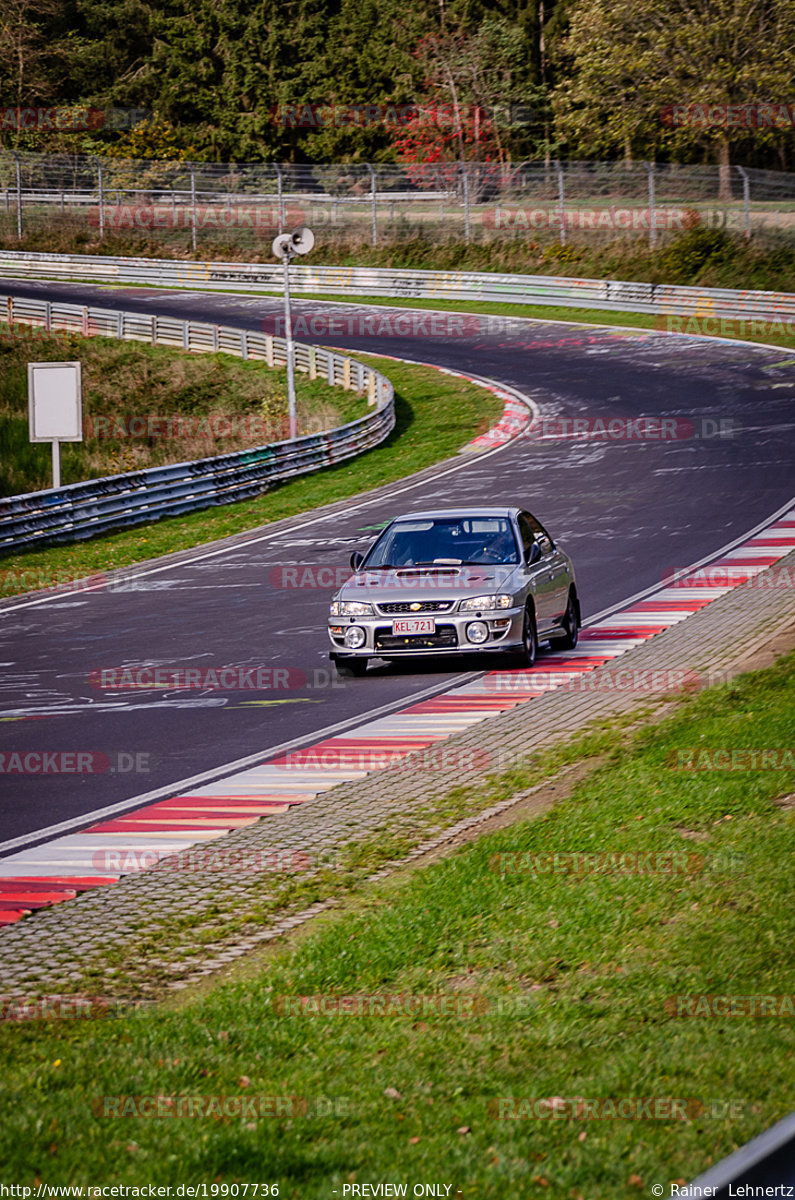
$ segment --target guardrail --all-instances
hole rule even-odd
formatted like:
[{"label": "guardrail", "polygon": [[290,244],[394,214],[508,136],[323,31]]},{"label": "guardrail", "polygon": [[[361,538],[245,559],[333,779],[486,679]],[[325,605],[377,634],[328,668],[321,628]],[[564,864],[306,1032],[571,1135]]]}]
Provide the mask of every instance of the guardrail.
[{"label": "guardrail", "polygon": [[[511,274],[293,265],[291,269],[291,288],[295,293],[428,299],[463,302],[474,300],[601,309],[670,315],[790,320],[795,317],[795,294],[724,289],[699,288],[638,282]],[[0,273],[17,277],[99,281],[204,290],[268,291],[282,293],[282,268],[278,264],[198,262],[162,259],[118,259],[95,256],[42,254],[0,251]]]},{"label": "guardrail", "polygon": [[[207,459],[158,467],[0,499],[0,555],[55,542],[74,541],[109,530],[251,497],[265,491],[270,484],[349,459],[381,443],[395,425],[393,386],[383,374],[343,355],[296,342],[296,367],[313,378],[325,378],[331,384],[366,393],[375,411],[335,429]],[[171,318],[1,295],[0,318],[16,323],[171,346],[194,351],[223,351],[276,366],[286,363],[285,339],[267,334]]]}]

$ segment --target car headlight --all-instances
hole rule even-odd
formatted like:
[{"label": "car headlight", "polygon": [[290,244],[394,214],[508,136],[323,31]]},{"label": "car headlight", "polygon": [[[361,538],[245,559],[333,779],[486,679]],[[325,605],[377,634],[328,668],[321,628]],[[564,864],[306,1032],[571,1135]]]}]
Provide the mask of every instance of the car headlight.
[{"label": "car headlight", "polygon": [[506,609],[511,607],[513,603],[512,597],[507,594],[492,594],[464,599],[459,606],[459,611],[464,612],[489,609]]},{"label": "car headlight", "polygon": [[373,614],[373,606],[369,603],[350,601],[333,601],[330,606],[330,616],[334,617],[345,616],[365,616]]}]

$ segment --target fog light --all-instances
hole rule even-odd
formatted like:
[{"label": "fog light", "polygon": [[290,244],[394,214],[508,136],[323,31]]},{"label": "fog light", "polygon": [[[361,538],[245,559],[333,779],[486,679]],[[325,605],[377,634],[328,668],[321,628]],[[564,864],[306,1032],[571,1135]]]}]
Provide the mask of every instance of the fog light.
[{"label": "fog light", "polygon": [[477,621],[469,624],[466,628],[466,634],[469,641],[475,644],[482,644],[488,640],[489,634],[487,625],[481,621]]},{"label": "fog light", "polygon": [[506,618],[500,618],[492,621],[492,628],[496,630],[497,629],[502,629],[506,628],[511,624],[510,619]]},{"label": "fog light", "polygon": [[351,626],[346,630],[344,639],[346,647],[354,650],[359,649],[365,644],[366,638],[365,632],[361,627],[355,626]]}]

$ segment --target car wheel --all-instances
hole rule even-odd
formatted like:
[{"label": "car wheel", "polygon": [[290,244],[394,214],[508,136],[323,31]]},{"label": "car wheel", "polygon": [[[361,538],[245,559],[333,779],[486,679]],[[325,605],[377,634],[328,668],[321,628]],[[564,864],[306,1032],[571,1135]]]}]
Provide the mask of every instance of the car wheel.
[{"label": "car wheel", "polygon": [[577,604],[574,593],[570,591],[566,610],[563,621],[564,637],[552,639],[552,645],[554,649],[569,650],[573,649],[578,645],[579,629],[579,624]]},{"label": "car wheel", "polygon": [[368,658],[354,657],[348,658],[336,658],[335,663],[338,676],[345,678],[358,677],[363,676],[367,670],[368,662]]},{"label": "car wheel", "polygon": [[538,641],[536,621],[533,609],[528,606],[525,611],[522,638],[522,648],[520,652],[521,665],[525,667],[531,667],[535,665],[538,649]]}]

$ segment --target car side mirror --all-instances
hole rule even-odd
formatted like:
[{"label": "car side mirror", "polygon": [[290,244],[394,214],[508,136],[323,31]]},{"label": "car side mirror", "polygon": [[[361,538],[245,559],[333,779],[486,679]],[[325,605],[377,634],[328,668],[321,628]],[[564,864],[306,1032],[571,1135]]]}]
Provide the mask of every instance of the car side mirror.
[{"label": "car side mirror", "polygon": [[354,551],[351,555],[350,560],[350,565],[354,571],[357,571],[364,560],[364,554],[358,551]]},{"label": "car side mirror", "polygon": [[540,559],[542,554],[541,549],[537,542],[533,542],[526,556],[526,561],[528,566],[532,565]]}]

